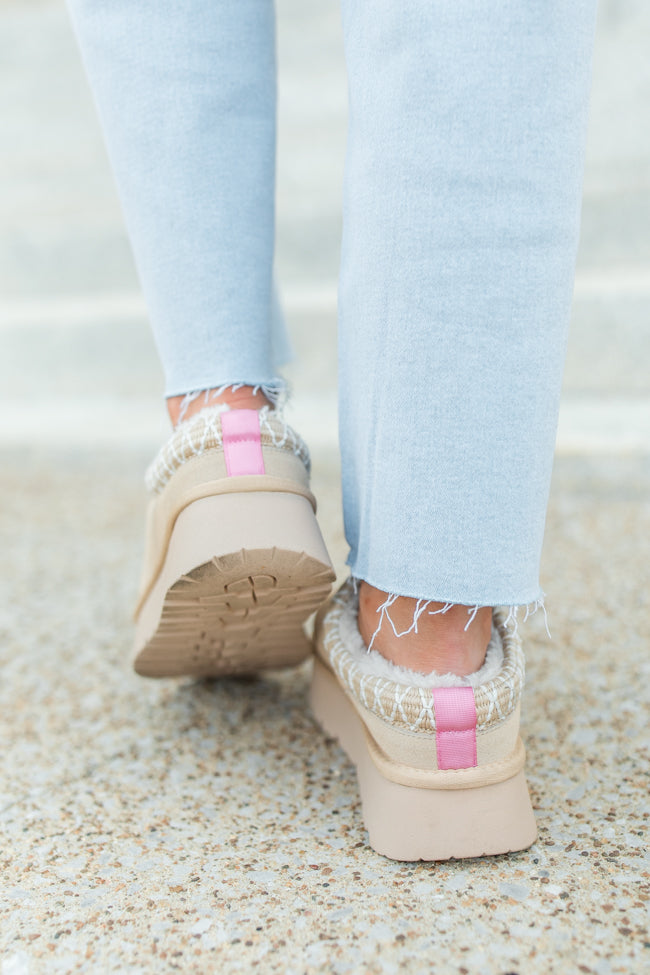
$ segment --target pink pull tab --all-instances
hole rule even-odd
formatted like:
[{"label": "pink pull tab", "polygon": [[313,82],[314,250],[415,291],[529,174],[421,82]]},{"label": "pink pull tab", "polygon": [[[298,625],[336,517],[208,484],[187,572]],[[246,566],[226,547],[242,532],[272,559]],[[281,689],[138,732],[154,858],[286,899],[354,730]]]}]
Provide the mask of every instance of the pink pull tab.
[{"label": "pink pull tab", "polygon": [[432,689],[436,727],[436,745],[439,770],[470,768],[477,766],[477,750],[476,733],[477,717],[473,687],[441,687]]},{"label": "pink pull tab", "polygon": [[262,452],[258,410],[242,409],[228,411],[221,414],[221,421],[224,452],[227,472],[229,476],[235,476],[257,474],[264,474],[265,470]]}]

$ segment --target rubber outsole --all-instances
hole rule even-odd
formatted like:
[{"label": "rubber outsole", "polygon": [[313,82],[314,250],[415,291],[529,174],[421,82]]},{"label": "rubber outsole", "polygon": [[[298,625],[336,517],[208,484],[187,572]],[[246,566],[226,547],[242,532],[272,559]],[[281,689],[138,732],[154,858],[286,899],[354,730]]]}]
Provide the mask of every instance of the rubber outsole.
[{"label": "rubber outsole", "polygon": [[310,654],[310,646],[302,624],[328,597],[335,576],[310,504],[302,496],[260,493],[202,498],[181,511],[172,532],[164,566],[138,617],[132,666],[142,676],[159,677],[183,676],[214,677],[252,673],[261,669],[294,666]]},{"label": "rubber outsole", "polygon": [[[337,739],[348,756],[356,766],[364,820],[368,832],[370,846],[377,852],[393,860],[406,861],[434,861],[471,858],[519,851],[530,846],[537,838],[537,829],[523,769],[501,782],[464,788],[460,771],[457,787],[436,788],[436,771],[429,774],[429,788],[402,785],[383,776],[373,761],[368,745],[368,734],[361,719],[334,675],[317,658],[311,685],[310,702],[315,718],[327,735]],[[438,778],[448,781],[447,773]]]}]

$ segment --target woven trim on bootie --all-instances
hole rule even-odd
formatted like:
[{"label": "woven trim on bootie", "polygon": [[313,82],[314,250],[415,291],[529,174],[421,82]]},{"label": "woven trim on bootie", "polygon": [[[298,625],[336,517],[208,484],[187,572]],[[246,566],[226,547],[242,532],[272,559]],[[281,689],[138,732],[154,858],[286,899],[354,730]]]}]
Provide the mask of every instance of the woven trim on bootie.
[{"label": "woven trim on bootie", "polygon": [[[198,456],[210,449],[223,449],[220,415],[230,408],[225,404],[218,404],[201,411],[178,425],[168,441],[159,451],[145,473],[145,483],[148,490],[154,493],[161,492],[173,474],[191,457]],[[308,449],[304,441],[286,422],[281,415],[269,407],[259,409],[261,443],[263,447],[273,447],[291,452],[301,460],[309,473],[310,458]]]},{"label": "woven trim on bootie", "polygon": [[358,659],[360,639],[362,652],[366,653],[357,625],[358,598],[349,579],[330,603],[323,625],[323,647],[329,664],[355,699],[374,714],[396,726],[412,732],[430,733],[435,731],[435,720],[431,690],[433,686],[473,686],[477,712],[477,730],[482,731],[496,727],[512,713],[521,697],[524,681],[524,656],[518,636],[504,628],[505,615],[499,610],[493,612],[493,633],[488,656],[481,670],[467,678],[444,675],[433,684],[426,675],[411,675],[403,668],[394,668],[409,677],[408,681],[393,679],[393,675],[376,674]]}]

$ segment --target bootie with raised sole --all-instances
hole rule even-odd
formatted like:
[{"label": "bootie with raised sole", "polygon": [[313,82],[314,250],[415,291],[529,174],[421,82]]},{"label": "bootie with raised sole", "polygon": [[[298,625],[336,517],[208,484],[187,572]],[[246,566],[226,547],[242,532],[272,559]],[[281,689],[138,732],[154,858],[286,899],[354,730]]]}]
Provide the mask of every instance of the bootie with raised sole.
[{"label": "bootie with raised sole", "polygon": [[133,666],[139,674],[156,677],[187,675],[212,677],[242,674],[300,663],[311,651],[302,624],[328,597],[335,575],[315,516],[316,502],[309,488],[309,454],[303,441],[274,410],[230,410],[221,406],[205,409],[178,426],[147,471],[146,481],[150,492],[143,577],[137,608]]}]

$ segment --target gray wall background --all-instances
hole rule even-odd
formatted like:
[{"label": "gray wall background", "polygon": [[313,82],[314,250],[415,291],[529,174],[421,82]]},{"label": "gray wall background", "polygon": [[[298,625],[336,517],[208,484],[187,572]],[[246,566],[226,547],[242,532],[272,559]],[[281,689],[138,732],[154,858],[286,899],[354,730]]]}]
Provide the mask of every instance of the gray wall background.
[{"label": "gray wall background", "polygon": [[[59,438],[82,444],[99,430],[104,439],[153,446],[167,429],[160,406],[161,378],[95,115],[62,0],[5,0],[0,10],[0,401],[0,442]],[[641,0],[601,0],[597,37],[582,230],[558,450],[569,452],[650,450],[650,123],[650,7]],[[346,123],[346,89],[338,4],[332,0],[278,0],[280,100],[277,257],[281,284],[297,357],[288,372],[295,389],[294,417],[307,435],[324,446],[335,444],[335,301],[340,229],[340,198]]]}]

